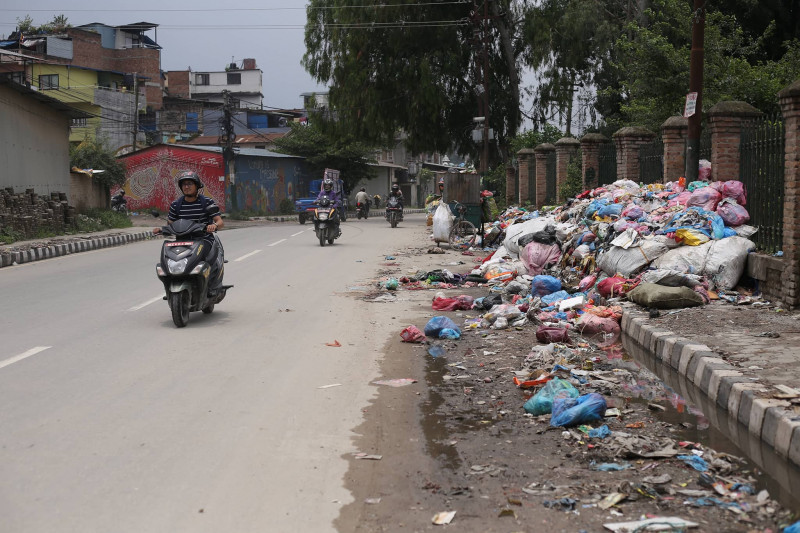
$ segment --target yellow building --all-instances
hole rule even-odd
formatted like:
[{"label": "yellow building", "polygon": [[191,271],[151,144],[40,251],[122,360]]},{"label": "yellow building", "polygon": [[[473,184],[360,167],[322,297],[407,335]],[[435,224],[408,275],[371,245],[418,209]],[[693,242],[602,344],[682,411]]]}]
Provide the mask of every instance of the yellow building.
[{"label": "yellow building", "polygon": [[[133,83],[132,77],[120,72],[99,70],[71,65],[36,63],[31,66],[31,86],[46,94],[88,114],[89,118],[73,120],[70,133],[70,143],[79,143],[86,139],[102,139],[114,150],[131,145],[133,141],[137,105],[140,111],[146,108],[144,96],[140,95],[138,99],[130,88]],[[144,137],[139,137],[137,142],[142,142]]]}]

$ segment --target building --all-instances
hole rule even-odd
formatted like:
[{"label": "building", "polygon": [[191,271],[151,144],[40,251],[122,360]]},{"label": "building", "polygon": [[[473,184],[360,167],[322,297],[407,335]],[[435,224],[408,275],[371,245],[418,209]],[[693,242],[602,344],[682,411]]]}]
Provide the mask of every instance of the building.
[{"label": "building", "polygon": [[3,170],[0,174],[0,188],[12,187],[16,192],[32,189],[39,195],[47,195],[54,192],[66,193],[69,200],[70,188],[69,130],[71,121],[85,118],[85,113],[71,107],[45,93],[36,91],[24,85],[4,79],[0,79],[0,125],[0,166]]},{"label": "building", "polygon": [[166,75],[168,91],[171,96],[182,96],[197,100],[225,104],[224,90],[228,92],[233,107],[244,109],[262,109],[263,105],[262,80],[263,74],[261,70],[257,68],[255,59],[247,58],[242,61],[241,67],[234,63],[229,64],[224,70],[216,71],[168,71]]},{"label": "building", "polygon": [[287,201],[290,210],[299,183],[305,174],[303,158],[279,154],[261,149],[236,149],[233,161],[233,179],[226,181],[223,160],[222,149],[218,147],[161,144],[141,149],[121,157],[128,170],[125,188],[129,209],[134,211],[154,208],[164,211],[168,210],[170,203],[180,195],[175,179],[181,170],[193,170],[199,174],[204,185],[203,194],[215,200],[223,211],[245,211],[251,214],[267,215],[280,213],[282,201]]}]

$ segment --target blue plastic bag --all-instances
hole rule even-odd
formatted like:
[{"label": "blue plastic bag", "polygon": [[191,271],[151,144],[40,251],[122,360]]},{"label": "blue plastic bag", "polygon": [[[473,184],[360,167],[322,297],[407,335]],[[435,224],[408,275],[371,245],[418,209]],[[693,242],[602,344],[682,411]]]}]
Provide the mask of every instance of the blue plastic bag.
[{"label": "blue plastic bag", "polygon": [[565,380],[558,378],[553,378],[535,395],[528,400],[523,406],[525,411],[536,416],[552,413],[553,401],[558,398],[574,398],[578,397],[580,393],[572,384]]},{"label": "blue plastic bag", "polygon": [[541,297],[561,290],[561,282],[559,279],[552,276],[544,275],[538,275],[533,278],[531,284],[531,295]]},{"label": "blue plastic bag", "polygon": [[460,338],[461,331],[459,327],[449,318],[445,316],[437,316],[430,319],[423,329],[426,336],[438,338],[442,338],[441,334],[443,330],[452,330],[452,332],[445,332],[445,335],[450,335],[457,334],[456,337],[449,336],[445,338]]},{"label": "blue plastic bag", "polygon": [[616,203],[606,205],[599,209],[596,214],[601,217],[607,217],[614,216],[619,217],[623,209],[623,204]]},{"label": "blue plastic bag", "polygon": [[569,293],[563,290],[560,290],[556,292],[545,296],[541,298],[543,304],[549,306],[554,304],[562,300],[566,299],[570,297]]},{"label": "blue plastic bag", "polygon": [[461,333],[460,335],[460,330],[457,329],[455,330],[451,328],[445,328],[440,331],[438,335],[440,339],[450,339],[455,340],[460,339]]},{"label": "blue plastic bag", "polygon": [[553,402],[552,415],[550,425],[554,427],[569,427],[595,421],[600,420],[604,417],[607,406],[605,398],[601,395],[597,393],[591,393],[575,398],[557,399]]},{"label": "blue plastic bag", "polygon": [[782,533],[800,533],[800,521],[798,521],[791,525],[784,528]]},{"label": "blue plastic bag", "polygon": [[682,460],[697,471],[704,472],[709,469],[708,463],[702,458],[698,456],[692,455],[680,455],[676,458]]},{"label": "blue plastic bag", "polygon": [[585,212],[585,217],[592,217],[598,210],[604,206],[609,203],[609,199],[605,198],[599,198],[591,201]]},{"label": "blue plastic bag", "polygon": [[597,428],[593,429],[588,432],[588,436],[592,438],[604,438],[610,435],[611,432],[608,426],[605,424]]}]

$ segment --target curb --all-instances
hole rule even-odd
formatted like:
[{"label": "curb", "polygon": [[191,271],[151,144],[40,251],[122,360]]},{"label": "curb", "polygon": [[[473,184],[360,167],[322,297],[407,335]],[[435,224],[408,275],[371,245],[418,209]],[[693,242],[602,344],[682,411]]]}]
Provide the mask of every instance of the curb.
[{"label": "curb", "polygon": [[730,422],[739,422],[748,429],[749,433],[795,465],[800,467],[800,421],[792,420],[790,412],[786,408],[790,406],[790,402],[768,397],[768,387],[764,384],[752,381],[738,369],[727,363],[707,346],[695,343],[675,333],[647,324],[648,316],[639,310],[624,309],[621,323],[621,331],[639,346],[692,383],[722,410],[728,413]]},{"label": "curb", "polygon": [[45,247],[34,248],[29,250],[13,252],[0,252],[0,267],[5,267],[82,252],[126,244],[130,242],[159,238],[149,231],[134,233],[127,233],[120,235],[97,237],[80,241],[52,245]]}]

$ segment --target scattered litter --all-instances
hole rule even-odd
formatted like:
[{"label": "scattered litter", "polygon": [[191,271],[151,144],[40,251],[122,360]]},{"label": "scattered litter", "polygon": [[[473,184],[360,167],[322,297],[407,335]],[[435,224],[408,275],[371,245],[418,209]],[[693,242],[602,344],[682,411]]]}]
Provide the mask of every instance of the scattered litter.
[{"label": "scattered litter", "polygon": [[335,340],[331,343],[325,343],[326,346],[333,347],[341,347],[341,345],[338,340]]},{"label": "scattered litter", "polygon": [[628,469],[632,466],[630,463],[607,463],[595,464],[591,464],[591,469],[594,470],[607,472],[614,471],[620,471]]},{"label": "scattered litter", "polygon": [[573,511],[575,508],[576,500],[571,498],[566,497],[561,499],[553,500],[543,500],[543,505],[548,508],[564,511]]},{"label": "scattered litter", "polygon": [[626,494],[618,492],[615,492],[610,494],[605,497],[598,503],[598,507],[605,510],[619,503],[627,498]]},{"label": "scattered litter", "polygon": [[602,524],[605,528],[611,531],[622,533],[630,533],[646,531],[679,531],[686,528],[694,528],[698,526],[698,523],[686,520],[676,517],[654,517],[649,519],[626,522],[610,523]]},{"label": "scattered litter", "polygon": [[359,452],[354,454],[355,459],[370,460],[380,460],[382,459],[382,455],[367,454],[362,452]]},{"label": "scattered litter", "polygon": [[703,472],[707,471],[709,467],[708,463],[703,459],[695,455],[678,455],[677,459],[683,460],[686,464],[698,471]]},{"label": "scattered litter", "polygon": [[393,387],[400,387],[409,385],[417,382],[417,380],[409,378],[397,378],[399,379],[386,380],[382,380],[373,382],[374,384],[381,385],[387,385]]},{"label": "scattered litter", "polygon": [[438,525],[443,525],[450,524],[454,517],[457,511],[449,511],[447,512],[440,512],[434,515],[432,519],[433,524]]},{"label": "scattered litter", "polygon": [[381,502],[381,498],[379,497],[377,498],[366,498],[364,501],[364,503],[369,504],[378,504]]},{"label": "scattered litter", "polygon": [[331,384],[318,387],[318,389],[325,389],[335,387],[342,386],[342,384],[338,383],[334,384]]}]

